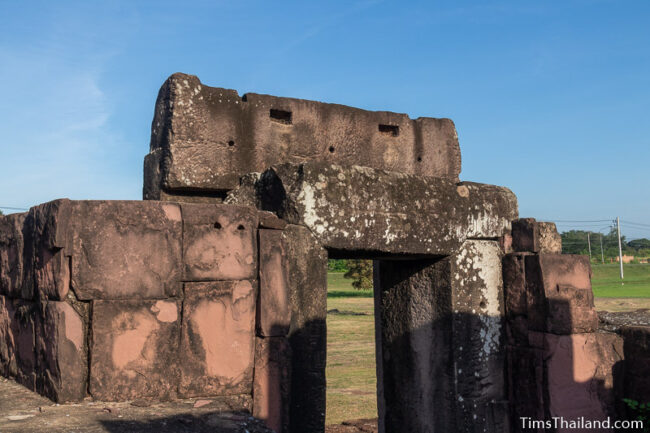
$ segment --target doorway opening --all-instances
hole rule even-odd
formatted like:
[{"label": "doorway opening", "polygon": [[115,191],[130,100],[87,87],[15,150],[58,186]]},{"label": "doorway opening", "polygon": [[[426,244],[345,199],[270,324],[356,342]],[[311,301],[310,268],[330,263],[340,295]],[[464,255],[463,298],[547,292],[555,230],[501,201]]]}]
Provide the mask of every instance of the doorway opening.
[{"label": "doorway opening", "polygon": [[327,295],[327,355],[326,372],[327,388],[326,411],[326,425],[339,424],[343,422],[362,423],[376,423],[378,415],[377,402],[377,388],[375,314],[373,287],[373,261],[359,258],[331,258],[328,262]]}]

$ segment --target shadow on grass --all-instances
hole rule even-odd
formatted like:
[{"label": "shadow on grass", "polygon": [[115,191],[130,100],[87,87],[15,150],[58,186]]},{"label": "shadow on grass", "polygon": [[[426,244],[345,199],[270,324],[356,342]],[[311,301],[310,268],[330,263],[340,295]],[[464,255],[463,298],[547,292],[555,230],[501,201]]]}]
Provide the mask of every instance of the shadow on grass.
[{"label": "shadow on grass", "polygon": [[345,298],[349,297],[358,298],[373,298],[373,291],[369,290],[331,290],[333,291],[328,291],[327,296],[329,298]]}]

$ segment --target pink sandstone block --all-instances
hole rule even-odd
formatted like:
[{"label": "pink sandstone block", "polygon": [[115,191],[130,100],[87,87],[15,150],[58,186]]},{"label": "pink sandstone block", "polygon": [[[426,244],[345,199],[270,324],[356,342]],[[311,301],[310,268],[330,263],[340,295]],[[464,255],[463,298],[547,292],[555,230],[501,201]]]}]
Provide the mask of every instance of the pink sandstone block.
[{"label": "pink sandstone block", "polygon": [[184,281],[232,280],[255,279],[257,270],[257,229],[258,221],[256,212],[252,209],[246,207],[229,205],[214,205],[182,204],[183,222],[183,241]]},{"label": "pink sandstone block", "polygon": [[288,432],[289,422],[290,370],[291,358],[290,346],[287,339],[283,337],[277,337],[261,338],[256,338],[254,383],[253,392],[253,416],[264,421],[268,427],[279,433]]},{"label": "pink sandstone block", "polygon": [[583,417],[589,420],[603,420],[610,416],[614,416],[613,411],[615,400],[614,379],[623,357],[623,339],[615,333],[593,333],[566,335],[557,335],[544,333],[544,369],[547,400],[545,405],[550,417],[563,417],[568,420]]},{"label": "pink sandstone block", "polygon": [[180,294],[182,221],[179,205],[137,201],[84,201],[76,203],[74,215],[75,229],[73,242],[72,273],[72,286],[80,299],[159,299]]},{"label": "pink sandstone block", "polygon": [[31,243],[33,262],[34,285],[42,298],[53,300],[64,300],[71,286],[79,300],[102,299],[157,299],[178,295],[180,291],[182,219],[179,206],[171,203],[127,201],[81,201],[57,200],[34,207],[30,211],[29,220],[33,226]]},{"label": "pink sandstone block", "polygon": [[90,393],[94,399],[110,401],[121,401],[142,398],[168,399],[175,396],[175,391],[178,384],[177,359],[181,317],[179,302],[172,300],[136,300],[132,301],[94,301],[92,307],[92,337],[90,349]]},{"label": "pink sandstone block", "polygon": [[242,394],[251,393],[254,355],[254,327],[256,291],[251,281],[241,281],[190,283],[185,283],[185,297],[183,305],[183,319],[181,349],[183,360],[180,364],[181,374],[179,391],[184,397],[199,396]]},{"label": "pink sandstone block", "polygon": [[[21,297],[23,288],[24,268],[24,233],[23,235],[24,224],[27,214],[22,213],[4,216],[0,216],[0,295],[15,297]],[[31,298],[31,293],[25,293]]]},{"label": "pink sandstone block", "polygon": [[594,307],[593,294],[591,288],[591,269],[589,264],[588,257],[575,255],[549,254],[527,255],[525,265],[528,307],[528,316],[529,326],[531,330],[561,334],[582,333],[595,331],[598,327],[598,317]]},{"label": "pink sandstone block", "polygon": [[273,336],[284,336],[288,335],[291,318],[291,311],[287,279],[286,256],[282,238],[282,231],[275,230],[259,229],[260,266],[259,279],[260,287],[259,302],[257,310],[257,335],[268,337]]},{"label": "pink sandstone block", "polygon": [[87,360],[87,348],[86,344],[87,334],[87,327],[81,315],[69,303],[49,301],[43,305],[43,317],[36,333],[36,348],[38,356],[37,386],[38,392],[57,402],[80,401],[86,396]]}]

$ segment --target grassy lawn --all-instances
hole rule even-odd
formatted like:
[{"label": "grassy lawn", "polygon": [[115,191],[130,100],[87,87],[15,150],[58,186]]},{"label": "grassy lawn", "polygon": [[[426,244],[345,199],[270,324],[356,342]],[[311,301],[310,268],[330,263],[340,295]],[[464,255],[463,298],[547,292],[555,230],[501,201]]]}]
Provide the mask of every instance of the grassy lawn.
[{"label": "grassy lawn", "polygon": [[618,264],[606,264],[602,265],[592,265],[593,276],[592,279],[592,287],[596,298],[650,298],[650,264],[630,264],[624,265],[624,276],[623,285],[620,279]]},{"label": "grassy lawn", "polygon": [[[331,424],[362,418],[373,418],[377,416],[376,399],[376,381],[374,335],[374,311],[372,291],[358,291],[351,287],[351,280],[343,278],[343,273],[328,273],[328,310],[338,309],[338,313],[329,313],[327,321],[328,342],[327,365],[327,402],[326,423]],[[619,276],[619,267],[616,263],[604,265],[592,265],[593,273],[592,284],[596,300],[596,308],[600,310],[615,311],[627,311],[642,308],[650,308],[650,265],[624,264],[625,280],[622,286]]]},{"label": "grassy lawn", "polygon": [[328,278],[328,310],[336,309],[340,313],[329,313],[327,320],[328,346],[326,375],[327,379],[327,401],[326,424],[333,424],[348,420],[377,417],[376,398],[376,385],[373,300],[371,291],[359,291],[352,288],[350,279],[344,279],[342,273],[329,273]]}]

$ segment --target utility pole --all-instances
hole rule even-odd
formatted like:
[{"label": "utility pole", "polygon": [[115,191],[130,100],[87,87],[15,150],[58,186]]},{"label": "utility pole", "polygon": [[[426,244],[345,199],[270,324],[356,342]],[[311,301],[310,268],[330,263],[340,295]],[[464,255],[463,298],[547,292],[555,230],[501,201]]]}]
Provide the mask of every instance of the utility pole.
[{"label": "utility pole", "polygon": [[620,225],[620,220],[618,216],[616,219],[618,238],[619,253],[620,271],[620,277],[622,281],[624,278],[623,263],[623,259],[621,242]]},{"label": "utility pole", "polygon": [[590,234],[588,231],[588,245],[590,261],[591,263],[592,255],[590,240]]},{"label": "utility pole", "polygon": [[600,234],[600,238],[601,256],[601,263],[604,264],[604,255],[603,248],[602,237],[602,233]]}]

